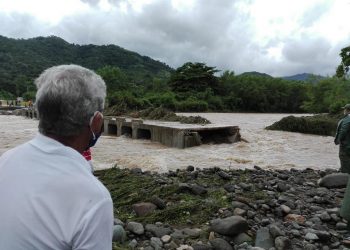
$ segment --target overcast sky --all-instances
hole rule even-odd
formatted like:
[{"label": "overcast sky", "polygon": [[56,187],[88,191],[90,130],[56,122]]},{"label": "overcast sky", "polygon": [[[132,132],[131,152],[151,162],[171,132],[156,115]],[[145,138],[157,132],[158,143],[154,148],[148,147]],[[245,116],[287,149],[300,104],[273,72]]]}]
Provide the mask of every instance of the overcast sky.
[{"label": "overcast sky", "polygon": [[203,62],[220,70],[231,70],[237,74],[248,71],[259,71],[275,76],[286,76],[304,72],[325,75],[333,75],[340,60],[339,55],[340,49],[350,45],[350,27],[348,18],[350,9],[350,0],[152,0],[0,0],[0,35],[15,38],[29,38],[39,36],[56,35],[71,43],[84,44],[114,44],[164,62],[175,69],[186,62]]}]

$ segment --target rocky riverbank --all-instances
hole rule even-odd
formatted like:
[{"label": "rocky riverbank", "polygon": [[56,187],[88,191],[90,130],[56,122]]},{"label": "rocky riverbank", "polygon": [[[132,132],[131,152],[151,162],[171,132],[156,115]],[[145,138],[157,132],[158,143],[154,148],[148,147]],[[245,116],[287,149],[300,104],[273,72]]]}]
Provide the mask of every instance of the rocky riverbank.
[{"label": "rocky riverbank", "polygon": [[343,197],[348,176],[331,170],[322,171],[309,169],[268,171],[255,166],[253,170],[223,170],[218,168],[196,169],[189,165],[186,170],[180,170],[161,174],[141,171],[141,169],[124,169],[114,168],[95,172],[96,176],[104,183],[111,193],[114,203],[115,220],[114,249],[261,249],[346,249],[342,242],[347,223],[339,217],[339,207]]}]

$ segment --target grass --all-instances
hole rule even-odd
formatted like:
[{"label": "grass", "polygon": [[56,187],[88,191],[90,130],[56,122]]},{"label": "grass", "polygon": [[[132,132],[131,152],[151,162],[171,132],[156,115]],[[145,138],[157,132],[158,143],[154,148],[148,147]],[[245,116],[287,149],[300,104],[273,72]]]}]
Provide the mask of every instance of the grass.
[{"label": "grass", "polygon": [[[232,199],[223,187],[227,183],[236,184],[240,182],[244,182],[249,183],[249,179],[246,171],[238,171],[238,175],[233,176],[231,180],[224,180],[214,173],[210,174],[200,175],[194,180],[188,180],[188,173],[181,171],[177,173],[177,177],[166,177],[169,183],[165,184],[159,184],[159,179],[166,179],[160,175],[141,174],[137,174],[127,169],[112,168],[111,169],[96,171],[95,174],[104,184],[110,192],[114,203],[114,216],[125,222],[129,220],[135,221],[146,224],[151,223],[160,222],[181,227],[186,226],[189,220],[195,225],[201,225],[210,221],[220,208],[230,207]],[[167,204],[166,208],[162,210],[158,209],[148,215],[141,217],[137,217],[132,208],[133,203],[146,202],[151,200],[153,196],[157,196],[165,201]],[[202,186],[207,187],[208,192],[203,195],[195,195],[191,193],[183,192],[179,192],[179,183],[195,183]],[[251,191],[244,191],[244,198],[250,201],[267,198],[264,192],[255,191],[253,187]]]}]

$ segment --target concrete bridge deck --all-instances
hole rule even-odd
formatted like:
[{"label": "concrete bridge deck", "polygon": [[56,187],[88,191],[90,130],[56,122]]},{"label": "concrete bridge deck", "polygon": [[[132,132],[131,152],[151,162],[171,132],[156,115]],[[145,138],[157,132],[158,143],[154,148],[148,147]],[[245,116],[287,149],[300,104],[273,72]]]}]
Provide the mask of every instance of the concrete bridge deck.
[{"label": "concrete bridge deck", "polygon": [[123,117],[104,117],[104,134],[119,136],[124,135],[128,135],[134,139],[147,139],[158,142],[170,147],[184,148],[201,145],[207,143],[232,143],[240,140],[239,127],[237,126],[227,126],[215,124],[197,125],[199,124],[182,124],[178,122],[170,122],[136,119],[130,119]]}]

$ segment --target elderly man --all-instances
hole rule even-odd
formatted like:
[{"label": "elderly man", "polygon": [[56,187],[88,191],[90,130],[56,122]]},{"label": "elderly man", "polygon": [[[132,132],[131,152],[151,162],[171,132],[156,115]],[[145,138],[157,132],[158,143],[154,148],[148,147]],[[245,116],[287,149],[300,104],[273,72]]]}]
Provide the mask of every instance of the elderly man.
[{"label": "elderly man", "polygon": [[39,117],[39,134],[30,141],[10,150],[0,157],[0,249],[9,250],[60,249],[87,249],[110,250],[112,246],[113,214],[113,206],[109,192],[91,173],[89,164],[82,155],[83,151],[94,145],[101,132],[103,121],[102,111],[106,94],[106,87],[104,81],[92,71],[76,65],[63,65],[50,68],[43,72],[35,82],[37,87],[36,106]]},{"label": "elderly man", "polygon": [[343,108],[345,117],[339,121],[335,137],[334,142],[337,146],[339,143],[339,149],[340,167],[340,171],[344,173],[349,173],[350,175],[350,114],[350,104],[346,104]]}]

